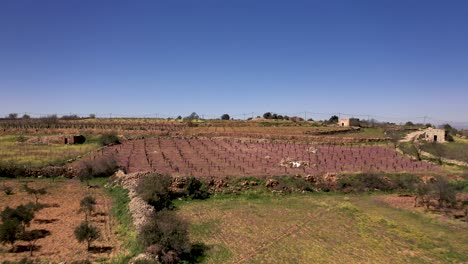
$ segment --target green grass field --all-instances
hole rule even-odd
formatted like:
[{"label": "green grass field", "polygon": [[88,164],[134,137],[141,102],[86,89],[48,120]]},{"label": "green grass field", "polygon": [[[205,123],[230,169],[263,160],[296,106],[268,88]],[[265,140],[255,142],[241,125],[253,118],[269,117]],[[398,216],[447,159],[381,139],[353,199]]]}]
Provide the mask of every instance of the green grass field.
[{"label": "green grass field", "polygon": [[[436,145],[441,148],[442,153],[441,153],[444,158],[452,159],[461,161],[468,162],[468,140],[457,137],[454,137],[454,141]],[[435,145],[429,143],[423,145],[422,148],[425,151],[437,156],[438,154],[437,150]]]},{"label": "green grass field", "polygon": [[96,139],[92,139],[83,144],[79,145],[53,144],[37,144],[22,142],[20,141],[24,141],[28,138],[27,136],[13,135],[2,135],[0,138],[0,161],[2,164],[23,166],[38,167],[50,165],[57,165],[65,163],[69,159],[75,158],[80,155],[83,155],[100,147],[99,143]]},{"label": "green grass field", "polygon": [[190,222],[190,237],[193,243],[203,243],[207,248],[204,263],[466,263],[468,259],[468,228],[464,222],[453,222],[443,223],[422,213],[415,213],[392,208],[378,201],[371,195],[349,196],[334,194],[291,195],[286,196],[270,195],[245,194],[239,197],[229,196],[219,196],[203,201],[179,201],[177,205],[179,215]]}]

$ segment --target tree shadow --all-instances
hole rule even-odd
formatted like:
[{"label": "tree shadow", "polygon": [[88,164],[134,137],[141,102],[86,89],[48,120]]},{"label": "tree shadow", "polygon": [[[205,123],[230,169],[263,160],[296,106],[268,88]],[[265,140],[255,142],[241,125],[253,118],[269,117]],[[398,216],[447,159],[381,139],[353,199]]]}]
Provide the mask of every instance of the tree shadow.
[{"label": "tree shadow", "polygon": [[34,222],[38,224],[47,224],[54,223],[60,220],[58,219],[34,219]]},{"label": "tree shadow", "polygon": [[50,231],[43,229],[33,229],[35,230],[27,231],[25,233],[26,235],[21,239],[24,241],[30,241],[40,239],[50,235],[51,233]]},{"label": "tree shadow", "polygon": [[199,263],[203,262],[203,261],[206,256],[206,252],[209,248],[208,246],[203,243],[196,243],[191,245],[191,251],[187,254],[183,256],[183,260],[188,262],[189,263]]},{"label": "tree shadow", "polygon": [[112,251],[113,247],[107,246],[91,246],[88,251],[92,253],[106,253]]},{"label": "tree shadow", "polygon": [[25,252],[38,251],[40,250],[41,246],[35,246],[37,245],[32,246],[32,250],[31,247],[28,245],[16,245],[14,248],[9,250],[10,253],[21,253]]},{"label": "tree shadow", "polygon": [[56,203],[53,203],[49,204],[45,203],[40,205],[44,208],[56,208],[60,207],[60,204]]}]

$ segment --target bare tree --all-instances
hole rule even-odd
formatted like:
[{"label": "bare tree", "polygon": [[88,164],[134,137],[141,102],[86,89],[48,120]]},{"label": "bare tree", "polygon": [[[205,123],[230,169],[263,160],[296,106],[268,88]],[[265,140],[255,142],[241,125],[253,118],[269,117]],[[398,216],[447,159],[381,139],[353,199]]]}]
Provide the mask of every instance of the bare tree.
[{"label": "bare tree", "polygon": [[421,144],[418,140],[412,140],[411,143],[411,147],[412,145],[413,149],[415,152],[417,158],[420,162],[422,159],[422,153],[421,155],[422,151]]},{"label": "bare tree", "polygon": [[385,135],[389,138],[395,149],[398,147],[400,139],[401,139],[401,133],[397,132],[399,131],[391,130],[387,130],[386,132],[385,130]]}]

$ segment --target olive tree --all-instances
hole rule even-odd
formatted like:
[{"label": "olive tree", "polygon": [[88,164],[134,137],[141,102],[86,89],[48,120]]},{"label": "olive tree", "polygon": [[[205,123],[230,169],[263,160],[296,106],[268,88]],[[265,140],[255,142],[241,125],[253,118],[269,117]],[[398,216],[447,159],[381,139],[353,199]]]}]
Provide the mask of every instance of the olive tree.
[{"label": "olive tree", "polygon": [[74,233],[75,237],[80,243],[85,242],[87,243],[87,249],[89,252],[91,245],[91,243],[96,240],[100,237],[100,233],[98,229],[95,227],[89,224],[88,221],[83,221],[79,226],[75,228]]}]

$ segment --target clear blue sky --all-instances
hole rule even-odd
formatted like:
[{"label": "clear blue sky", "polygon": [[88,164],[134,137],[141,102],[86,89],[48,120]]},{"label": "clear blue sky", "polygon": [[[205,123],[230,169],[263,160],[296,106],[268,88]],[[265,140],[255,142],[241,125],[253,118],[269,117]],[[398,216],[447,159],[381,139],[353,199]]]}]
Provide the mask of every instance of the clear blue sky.
[{"label": "clear blue sky", "polygon": [[0,5],[0,115],[12,112],[102,114],[142,115],[146,114],[187,115],[194,111],[206,115],[274,112],[295,113],[305,111],[325,113],[352,113],[388,117],[410,118],[425,116],[443,120],[468,121],[468,1],[388,0],[349,1],[272,1],[240,0],[94,1],[1,0]]}]

